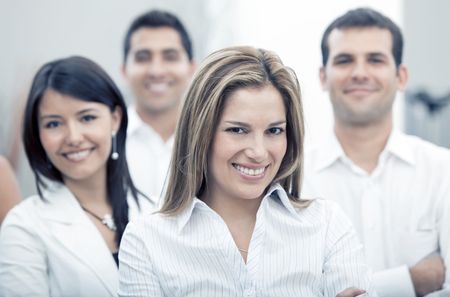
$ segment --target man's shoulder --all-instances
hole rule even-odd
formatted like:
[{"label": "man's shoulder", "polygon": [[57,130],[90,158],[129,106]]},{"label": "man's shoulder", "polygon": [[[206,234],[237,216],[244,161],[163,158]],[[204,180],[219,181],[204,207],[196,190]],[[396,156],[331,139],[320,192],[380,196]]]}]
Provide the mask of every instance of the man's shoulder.
[{"label": "man's shoulder", "polygon": [[334,135],[328,135],[328,136],[320,140],[305,147],[304,153],[305,157],[304,166],[305,171],[317,170],[320,168],[324,168],[329,166],[335,162],[338,158],[344,155],[344,153],[340,145]]},{"label": "man's shoulder", "polygon": [[414,135],[402,134],[402,141],[408,146],[413,149],[417,157],[420,157],[426,160],[433,161],[433,160],[440,161],[450,161],[450,151],[449,149],[426,140]]}]

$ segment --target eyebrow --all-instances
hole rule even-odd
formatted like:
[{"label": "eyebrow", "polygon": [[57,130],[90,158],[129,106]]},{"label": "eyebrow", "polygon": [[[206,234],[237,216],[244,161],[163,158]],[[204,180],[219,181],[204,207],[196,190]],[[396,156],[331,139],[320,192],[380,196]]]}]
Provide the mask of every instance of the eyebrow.
[{"label": "eyebrow", "polygon": [[148,49],[144,48],[143,49],[139,49],[134,51],[135,56],[137,54],[144,53],[148,53],[148,54],[152,52]]},{"label": "eyebrow", "polygon": [[[181,52],[181,49],[177,48],[173,48],[169,47],[171,48],[164,48],[160,51],[164,54],[166,54],[177,53],[177,54]],[[151,55],[154,51],[146,48],[142,48],[144,49],[139,49],[134,52],[135,55],[144,53],[147,54]]]},{"label": "eyebrow", "polygon": [[[44,115],[39,117],[40,120],[47,119],[58,119],[63,117],[59,115],[50,114],[48,115]],[[94,108],[89,108],[81,110],[77,112],[76,111],[76,115],[79,115],[91,112],[98,112],[98,110]]]},{"label": "eyebrow", "polygon": [[[245,127],[249,127],[251,126],[247,123],[242,122],[238,121],[225,121],[225,123],[233,125],[241,126]],[[269,127],[277,126],[279,125],[286,124],[286,121],[284,120],[280,121],[274,122],[270,124],[269,123]]]},{"label": "eyebrow", "polygon": [[372,52],[367,54],[369,55],[367,56],[372,57],[380,57],[387,58],[387,55],[385,53],[379,52]]},{"label": "eyebrow", "polygon": [[[355,56],[354,54],[348,53],[342,52],[344,53],[340,53],[334,56],[333,59],[334,60],[342,58],[351,58]],[[387,55],[385,53],[381,52],[370,52],[364,55],[374,57],[386,57]]]},{"label": "eyebrow", "polygon": [[165,54],[178,53],[176,54],[180,53],[181,50],[177,48],[166,48],[165,50],[164,48],[162,52]]},{"label": "eyebrow", "polygon": [[341,59],[350,59],[355,55],[348,53],[340,53],[332,57],[332,60],[335,61]]}]

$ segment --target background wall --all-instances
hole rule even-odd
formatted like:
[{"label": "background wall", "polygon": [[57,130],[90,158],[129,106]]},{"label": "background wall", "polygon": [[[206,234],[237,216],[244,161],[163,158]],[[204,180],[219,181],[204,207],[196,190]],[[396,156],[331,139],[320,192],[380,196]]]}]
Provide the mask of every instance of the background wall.
[{"label": "background wall", "polygon": [[449,14],[450,10],[450,0],[435,0],[428,2],[417,0],[404,1],[404,32],[406,41],[405,62],[410,70],[410,78],[406,94],[405,117],[405,130],[409,133],[414,134],[446,147],[450,148],[450,135],[449,131],[450,111],[450,22]]},{"label": "background wall", "polygon": [[[193,38],[195,58],[199,61],[212,51],[230,45],[247,44],[274,50],[280,55],[284,62],[295,70],[301,83],[304,101],[307,130],[307,143],[312,143],[320,139],[332,128],[331,108],[326,94],[319,87],[318,72],[321,62],[320,53],[320,38],[327,24],[339,14],[358,6],[370,6],[383,12],[403,27],[403,0],[343,0],[339,1],[325,0],[308,1],[304,0],[240,0],[135,0],[131,1],[113,0],[41,0],[37,1],[21,0],[0,0],[0,33],[2,46],[0,53],[0,154],[13,155],[18,152],[17,172],[24,196],[34,193],[34,182],[22,152],[12,147],[14,136],[20,126],[19,122],[14,120],[16,112],[21,113],[21,104],[26,96],[32,76],[41,65],[47,61],[71,55],[82,55],[97,61],[116,81],[127,97],[129,93],[120,74],[122,58],[122,40],[127,28],[134,17],[151,8],[167,9],[177,14],[186,25]],[[401,94],[396,106],[396,125],[403,127],[402,98]]]}]

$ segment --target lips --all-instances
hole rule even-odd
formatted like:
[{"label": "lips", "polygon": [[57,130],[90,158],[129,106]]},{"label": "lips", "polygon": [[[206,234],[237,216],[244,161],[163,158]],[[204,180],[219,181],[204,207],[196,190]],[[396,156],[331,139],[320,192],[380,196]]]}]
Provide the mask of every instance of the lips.
[{"label": "lips", "polygon": [[351,86],[344,89],[344,93],[348,94],[351,93],[368,93],[375,92],[377,89],[374,87],[356,86]]},{"label": "lips", "polygon": [[237,169],[240,172],[246,175],[251,176],[260,176],[264,175],[266,168],[267,170],[268,165],[266,166],[258,167],[254,168],[250,168],[234,163],[233,162],[233,167]]},{"label": "lips", "polygon": [[152,93],[159,94],[163,94],[168,91],[170,87],[170,83],[168,82],[150,82],[145,85],[145,86],[148,91]]},{"label": "lips", "polygon": [[69,160],[75,162],[79,162],[85,160],[90,154],[94,149],[95,148],[89,148],[87,149],[79,150],[75,152],[72,152],[62,153],[63,156]]}]

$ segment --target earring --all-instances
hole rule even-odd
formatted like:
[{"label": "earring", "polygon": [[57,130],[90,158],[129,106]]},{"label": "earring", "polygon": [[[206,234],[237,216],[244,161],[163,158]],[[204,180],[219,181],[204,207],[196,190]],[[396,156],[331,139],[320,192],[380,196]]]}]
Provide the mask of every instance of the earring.
[{"label": "earring", "polygon": [[116,133],[114,130],[112,133],[112,150],[111,159],[113,160],[117,160],[119,157],[119,153],[117,151],[117,144]]}]

